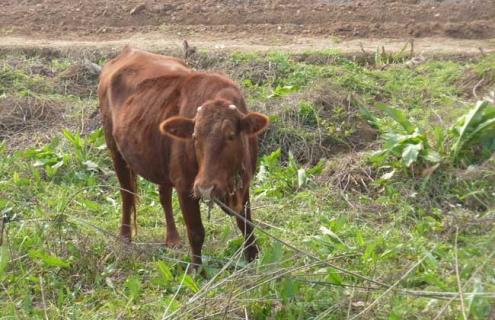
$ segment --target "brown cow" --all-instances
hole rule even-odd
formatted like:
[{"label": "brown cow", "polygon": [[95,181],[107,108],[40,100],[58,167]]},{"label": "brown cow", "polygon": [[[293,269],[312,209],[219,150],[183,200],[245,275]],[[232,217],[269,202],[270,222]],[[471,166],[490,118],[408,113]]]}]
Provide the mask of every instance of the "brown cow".
[{"label": "brown cow", "polygon": [[[268,126],[268,118],[260,113],[248,112],[245,102],[238,86],[224,75],[192,71],[181,60],[126,47],[120,55],[107,63],[102,70],[98,91],[106,142],[111,153],[116,173],[121,186],[122,212],[120,235],[126,240],[131,241],[131,214],[136,225],[136,174],[159,185],[160,200],[165,212],[167,228],[166,246],[176,246],[181,243],[174,221],[172,209],[172,188],[176,188],[192,251],[192,261],[195,266],[201,264],[201,250],[205,236],[200,214],[199,198],[216,198],[227,203],[229,207],[250,220],[249,193],[250,181],[255,172],[258,148],[256,136]],[[250,262],[258,253],[252,227],[241,219],[236,220],[245,237],[246,256]]]}]

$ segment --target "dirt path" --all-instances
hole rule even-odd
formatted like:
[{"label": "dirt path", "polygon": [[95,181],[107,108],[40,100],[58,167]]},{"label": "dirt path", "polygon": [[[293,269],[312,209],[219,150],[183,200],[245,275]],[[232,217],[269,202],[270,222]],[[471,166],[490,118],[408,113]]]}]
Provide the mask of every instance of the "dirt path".
[{"label": "dirt path", "polygon": [[199,49],[218,50],[266,51],[275,49],[300,52],[311,50],[336,49],[343,53],[362,52],[361,43],[365,51],[373,51],[384,46],[387,51],[399,51],[409,39],[415,39],[415,54],[464,55],[478,54],[481,48],[486,52],[495,50],[495,0],[278,0],[95,0],[73,1],[47,0],[1,0],[0,5],[0,48],[9,49],[22,47],[27,48],[80,49],[88,48],[117,49],[127,44],[151,50],[163,50],[181,47],[182,40],[186,39]]},{"label": "dirt path", "polygon": [[495,1],[491,0],[95,0],[73,1],[47,0],[1,0],[0,5],[0,35],[19,35],[46,38],[60,38],[74,40],[79,38],[104,39],[136,33],[161,32],[189,33],[222,32],[226,34],[236,34],[240,37],[248,37],[253,34],[274,35],[293,35],[338,37],[342,39],[363,38],[446,37],[468,39],[482,39],[495,38]]},{"label": "dirt path", "polygon": [[[230,51],[234,50],[262,52],[272,50],[280,50],[292,52],[300,52],[318,50],[332,49],[345,54],[360,53],[363,47],[366,52],[373,52],[378,48],[384,47],[386,51],[398,51],[402,49],[408,40],[392,39],[356,39],[340,41],[331,38],[286,36],[273,38],[261,36],[248,38],[235,38],[209,35],[208,37],[191,36],[186,39],[199,49],[206,49],[216,51]],[[87,49],[118,50],[127,44],[144,49],[157,51],[162,50],[168,50],[181,48],[184,37],[165,35],[158,33],[150,33],[146,34],[136,34],[124,39],[94,41],[86,40],[70,40],[38,39],[19,37],[0,37],[0,49],[9,50],[20,48],[48,48],[64,50],[80,50]],[[414,52],[419,55],[452,55],[467,56],[480,54],[480,47],[485,52],[495,52],[495,39],[479,40],[463,40],[447,38],[421,38],[414,40]]]}]

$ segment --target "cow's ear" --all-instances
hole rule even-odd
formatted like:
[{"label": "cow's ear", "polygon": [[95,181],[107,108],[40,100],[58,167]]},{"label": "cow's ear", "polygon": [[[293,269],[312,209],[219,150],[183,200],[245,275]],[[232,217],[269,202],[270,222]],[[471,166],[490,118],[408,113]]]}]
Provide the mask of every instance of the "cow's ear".
[{"label": "cow's ear", "polygon": [[194,120],[183,117],[177,116],[166,120],[161,123],[159,127],[160,131],[163,135],[167,135],[173,138],[178,139],[184,140],[191,139],[193,134],[194,128]]},{"label": "cow's ear", "polygon": [[267,116],[260,113],[255,112],[251,112],[244,116],[241,120],[241,130],[249,135],[255,135],[259,134],[265,130],[268,126],[269,120]]}]

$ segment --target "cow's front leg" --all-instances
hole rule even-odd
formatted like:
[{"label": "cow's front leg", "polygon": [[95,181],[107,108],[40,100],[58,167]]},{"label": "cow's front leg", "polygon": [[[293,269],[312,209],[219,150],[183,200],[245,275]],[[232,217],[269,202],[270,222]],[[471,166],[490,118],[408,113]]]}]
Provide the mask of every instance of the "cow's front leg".
[{"label": "cow's front leg", "polygon": [[183,216],[186,224],[187,232],[192,252],[192,262],[194,268],[197,268],[202,264],[201,253],[203,242],[204,244],[205,232],[201,219],[199,201],[199,199],[194,199],[191,195],[189,191],[185,192],[180,191],[178,192],[179,200]]},{"label": "cow's front leg", "polygon": [[244,245],[245,249],[245,253],[246,259],[250,262],[256,258],[258,254],[258,248],[256,244],[256,240],[254,234],[254,227],[249,223],[252,223],[251,217],[251,213],[249,197],[249,192],[247,192],[244,203],[243,207],[240,213],[244,218],[243,219],[236,217],[238,227],[244,235],[245,241]]}]

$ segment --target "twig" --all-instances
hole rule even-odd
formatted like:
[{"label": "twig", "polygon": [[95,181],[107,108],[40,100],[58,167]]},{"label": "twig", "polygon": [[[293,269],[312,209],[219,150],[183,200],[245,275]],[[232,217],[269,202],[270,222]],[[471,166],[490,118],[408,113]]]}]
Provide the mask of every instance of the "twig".
[{"label": "twig", "polygon": [[40,275],[40,286],[42,299],[44,314],[45,320],[47,320],[49,319],[47,314],[46,305],[45,295],[44,290],[43,281],[43,277],[44,276]]},{"label": "twig", "polygon": [[353,297],[354,295],[354,289],[355,291],[354,287],[351,292],[350,299],[349,297],[349,302],[348,306],[347,315],[346,319],[350,319],[350,314],[352,306]]},{"label": "twig", "polygon": [[359,45],[361,50],[364,55],[367,55],[368,54],[365,50],[362,42],[359,42]]},{"label": "twig", "polygon": [[457,284],[459,292],[461,309],[463,317],[464,320],[467,320],[467,317],[465,308],[464,297],[461,282],[459,271],[458,254],[458,227],[456,227],[455,242],[454,252],[455,256],[455,268]]},{"label": "twig", "polygon": [[[219,315],[223,313],[223,311],[219,311],[219,312],[214,313],[203,316],[204,317],[197,318],[197,320],[208,319],[209,319],[215,316]],[[236,307],[232,309],[231,308],[231,312],[236,311],[242,308],[243,307]]]},{"label": "twig", "polygon": [[[229,297],[226,305],[224,314],[223,319],[227,319],[227,316],[229,312],[230,306],[231,300],[232,302],[233,294],[234,290],[229,290]],[[238,256],[237,262],[236,265],[237,266],[239,261],[241,257],[244,252],[245,248],[245,246],[240,247],[242,248],[241,252]],[[245,228],[247,225],[248,224],[245,224]]]},{"label": "twig", "polygon": [[478,99],[477,93],[476,92],[479,87],[484,81],[486,79],[482,78],[473,88],[472,92],[474,97]]}]

